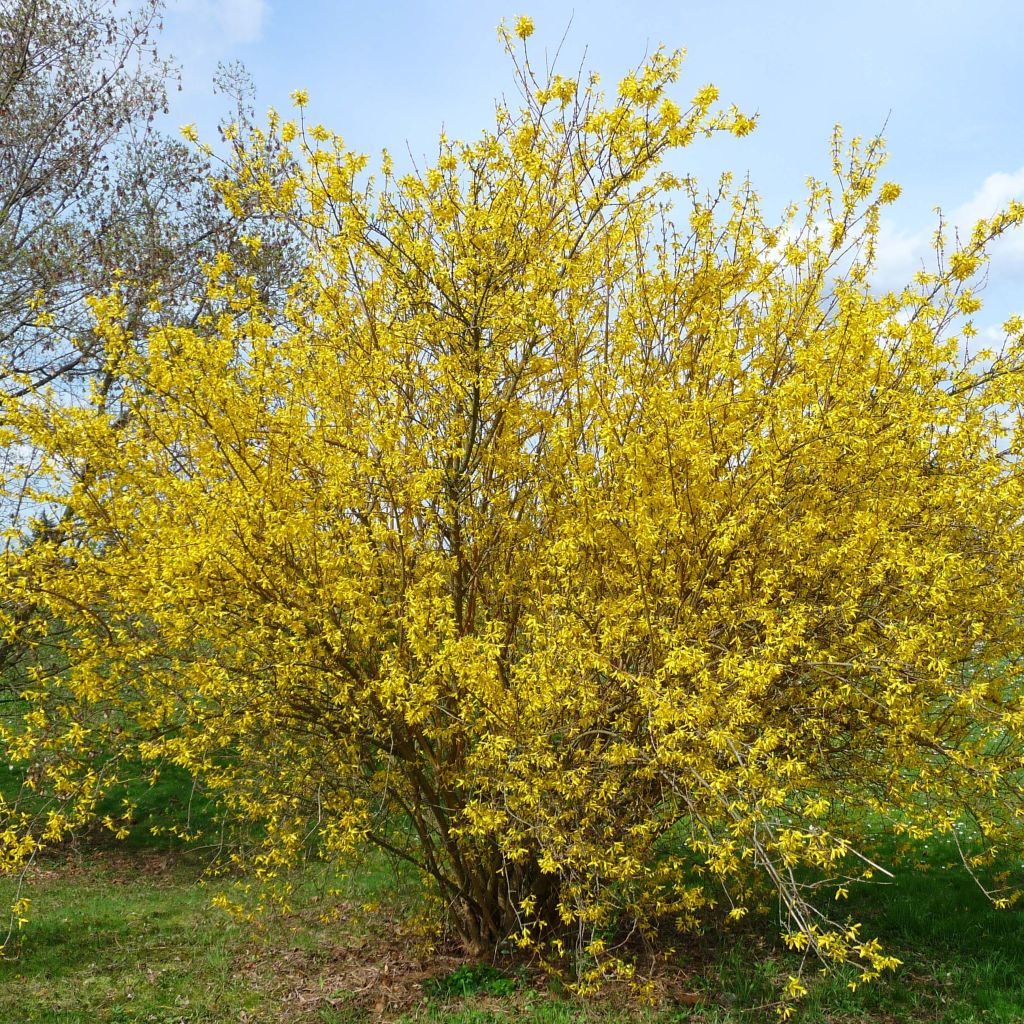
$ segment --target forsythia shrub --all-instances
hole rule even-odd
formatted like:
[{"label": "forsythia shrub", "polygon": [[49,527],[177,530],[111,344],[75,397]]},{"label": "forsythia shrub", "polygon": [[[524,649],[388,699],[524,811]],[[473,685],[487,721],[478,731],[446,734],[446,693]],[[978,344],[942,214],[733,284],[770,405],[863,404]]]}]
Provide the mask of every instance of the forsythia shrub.
[{"label": "forsythia shrub", "polygon": [[[976,352],[970,320],[989,241],[1024,218],[1016,203],[951,247],[938,238],[936,270],[883,295],[869,286],[880,211],[900,190],[879,180],[881,142],[834,146],[838,189],[812,182],[807,203],[769,224],[750,188],[723,180],[712,194],[661,167],[664,156],[714,132],[748,133],[753,123],[703,87],[685,108],[669,98],[681,57],[660,50],[605,102],[594,80],[536,80],[523,56],[528,18],[505,36],[522,84],[523,110],[498,105],[496,126],[471,144],[442,139],[434,167],[398,177],[387,155],[375,180],[337,135],[297,117],[249,140],[217,186],[229,207],[261,202],[267,217],[291,218],[309,240],[305,272],[275,309],[226,257],[207,267],[208,294],[195,324],[167,323],[139,343],[125,333],[117,290],[93,303],[110,375],[93,408],[69,407],[42,394],[6,410],[5,429],[46,452],[34,499],[63,507],[58,540],[10,545],[4,565],[7,639],[59,645],[60,659],[28,659],[21,716],[1,734],[9,762],[25,765],[35,805],[5,804],[0,843],[10,869],[85,819],[122,763],[178,764],[204,781],[234,818],[260,826],[255,874],[272,882],[309,849],[340,861],[368,842],[416,864],[468,950],[484,953],[509,940],[582,956],[584,981],[627,957],[615,948],[631,930],[697,926],[722,901],[737,918],[775,890],[789,944],[872,975],[894,962],[854,924],[829,919],[836,887],[878,871],[863,847],[872,829],[929,837],[966,821],[984,852],[1021,840],[1024,701],[1017,673],[1022,643],[1022,321],[1009,320],[1001,352]],[[28,601],[62,628],[34,642],[15,610]]]}]

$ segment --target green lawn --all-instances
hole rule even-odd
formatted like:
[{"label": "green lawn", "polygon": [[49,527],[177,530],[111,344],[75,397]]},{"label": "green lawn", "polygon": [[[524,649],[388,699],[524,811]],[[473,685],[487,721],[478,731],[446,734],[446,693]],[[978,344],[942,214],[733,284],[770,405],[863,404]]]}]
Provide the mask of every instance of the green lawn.
[{"label": "green lawn", "polygon": [[[659,1006],[639,1008],[621,991],[582,1004],[525,965],[504,970],[461,963],[453,951],[429,952],[404,919],[412,894],[391,894],[382,864],[370,864],[351,881],[331,887],[310,876],[302,911],[271,916],[258,932],[209,905],[220,882],[201,883],[202,862],[191,854],[135,846],[91,850],[48,861],[32,875],[24,892],[32,900],[29,922],[22,928],[15,958],[0,964],[0,1022],[61,1024],[274,1022],[443,1021],[458,1024],[556,1024],[569,1021],[730,1022],[773,1020],[778,982],[795,969],[792,957],[781,949],[770,922],[748,923],[740,930],[698,938],[658,977]],[[842,976],[817,980],[796,1019],[810,1022],[1024,1022],[1024,912],[993,910],[962,870],[948,866],[951,851],[931,845],[927,873],[902,868],[892,884],[852,893],[848,909],[905,964],[896,974],[851,994]],[[4,881],[0,897],[7,903],[13,889]]]}]

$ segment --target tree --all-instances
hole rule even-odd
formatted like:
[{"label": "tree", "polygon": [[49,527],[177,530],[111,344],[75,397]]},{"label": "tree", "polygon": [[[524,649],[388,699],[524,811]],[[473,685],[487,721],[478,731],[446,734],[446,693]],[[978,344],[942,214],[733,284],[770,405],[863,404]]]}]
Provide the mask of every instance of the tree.
[{"label": "tree", "polygon": [[[63,544],[32,543],[4,565],[8,593],[29,595],[67,625],[66,667],[28,675],[24,724],[2,733],[8,759],[31,766],[30,783],[53,802],[35,819],[11,805],[0,841],[10,866],[86,818],[124,758],[186,766],[218,794],[227,813],[261,826],[256,874],[273,881],[308,850],[341,861],[367,841],[420,868],[467,949],[480,955],[511,939],[597,964],[583,982],[626,956],[616,946],[671,919],[682,929],[701,922],[724,894],[736,918],[775,891],[789,942],[873,975],[894,962],[853,926],[833,923],[813,894],[878,872],[864,845],[876,826],[925,837],[967,821],[985,852],[970,868],[1021,836],[1021,452],[1022,321],[1009,320],[1004,349],[965,356],[988,241],[1024,219],[1019,203],[988,221],[900,292],[877,294],[869,284],[880,209],[900,192],[880,179],[881,143],[836,145],[837,190],[815,182],[803,207],[770,224],[751,190],[723,180],[715,194],[660,168],[665,155],[722,130],[744,135],[753,123],[703,87],[684,111],[669,96],[681,58],[660,50],[604,101],[594,80],[538,79],[508,32],[525,106],[496,108],[496,127],[471,144],[442,139],[435,166],[398,177],[386,153],[378,181],[365,176],[366,160],[321,126],[277,119],[255,149],[240,148],[218,190],[230,210],[250,204],[303,230],[310,254],[283,303],[269,300],[226,254],[208,268],[208,308],[192,323],[164,322],[134,346],[117,288],[92,306],[120,407],[25,403],[16,430],[45,453],[45,471],[70,512]],[[284,147],[268,165],[266,138]]]},{"label": "tree", "polygon": [[[0,431],[4,430],[3,399],[22,400],[49,386],[58,390],[65,402],[85,401],[93,386],[110,402],[116,402],[117,377],[105,373],[102,345],[93,328],[86,298],[105,290],[116,276],[125,310],[124,329],[141,342],[160,314],[189,323],[204,309],[203,264],[226,251],[255,276],[264,293],[281,295],[289,280],[294,238],[284,222],[271,224],[242,209],[227,210],[207,184],[217,162],[211,147],[197,147],[159,131],[153,119],[166,108],[166,90],[177,71],[156,49],[163,0],[147,0],[119,10],[111,0],[1,0],[0,5]],[[41,508],[32,493],[37,453],[5,435],[0,451],[0,511],[6,528],[5,545],[22,545],[35,533],[33,518],[46,511],[63,521],[61,496]],[[221,68],[214,85],[233,104],[235,145],[253,140],[252,87],[243,68]],[[52,626],[30,601],[7,606],[25,638],[32,631],[38,644]],[[10,640],[0,644],[0,666],[7,688],[27,647]],[[249,238],[263,243],[257,253]]]},{"label": "tree", "polygon": [[[122,14],[104,0],[6,0],[0,11],[0,196],[0,326],[5,378],[16,375],[33,383],[58,379],[87,360],[87,351],[67,347],[80,330],[81,299],[96,282],[84,268],[96,268],[108,282],[116,264],[106,260],[108,202],[112,184],[114,148],[136,124],[148,125],[164,104],[165,81],[173,69],[150,49],[160,10],[159,0],[150,0]],[[63,333],[61,346],[53,335]]]},{"label": "tree", "polygon": [[[203,298],[201,263],[224,251],[239,254],[241,234],[261,235],[266,243],[260,260],[250,260],[250,267],[270,289],[280,280],[286,244],[278,224],[272,237],[242,209],[230,213],[212,193],[206,181],[213,172],[212,150],[190,146],[157,130],[153,119],[166,108],[166,85],[177,76],[173,63],[158,54],[155,44],[163,8],[162,0],[146,0],[119,10],[111,0],[5,0],[0,5],[0,389],[16,398],[50,385],[79,398],[102,373],[103,355],[85,299],[106,289],[117,274],[129,313],[125,326],[141,338],[153,322],[156,305],[182,320],[194,315]],[[246,75],[238,67],[222,69],[216,86],[234,100],[236,132],[246,139],[253,122]],[[23,493],[16,487],[6,497],[6,519],[25,529]],[[7,468],[16,453],[5,452]]]}]

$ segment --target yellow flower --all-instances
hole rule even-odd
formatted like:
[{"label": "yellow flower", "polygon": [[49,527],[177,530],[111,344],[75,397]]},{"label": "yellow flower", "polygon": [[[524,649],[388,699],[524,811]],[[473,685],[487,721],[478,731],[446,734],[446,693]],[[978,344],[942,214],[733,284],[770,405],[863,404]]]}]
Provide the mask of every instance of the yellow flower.
[{"label": "yellow flower", "polygon": [[957,280],[963,280],[971,276],[978,268],[982,262],[980,256],[972,252],[961,252],[954,252],[950,258],[950,274]]},{"label": "yellow flower", "polygon": [[880,201],[884,204],[891,203],[898,199],[902,191],[900,186],[896,183],[887,180],[881,187],[879,194]]},{"label": "yellow flower", "polygon": [[303,89],[296,89],[289,95],[294,105],[300,108],[308,104],[309,98],[308,90]]},{"label": "yellow flower", "polygon": [[786,987],[786,993],[788,997],[797,999],[807,994],[807,989],[800,980],[799,978],[793,976],[789,976]]},{"label": "yellow flower", "polygon": [[[1019,848],[1024,829],[999,788],[1019,770],[1022,689],[1006,652],[1024,649],[1020,596],[1024,468],[1024,436],[1004,420],[1024,381],[1024,318],[1009,319],[1001,352],[960,355],[977,300],[960,282],[986,269],[986,240],[1024,220],[1024,204],[1010,205],[916,284],[879,295],[865,282],[878,234],[881,148],[837,148],[841,192],[812,181],[806,205],[769,220],[752,189],[722,176],[716,195],[668,172],[695,138],[753,127],[706,86],[687,110],[672,93],[682,54],[659,51],[606,100],[552,74],[540,80],[518,59],[522,92],[566,103],[550,117],[500,108],[495,128],[464,144],[441,137],[435,166],[369,179],[366,159],[319,125],[285,163],[268,144],[299,130],[273,113],[232,149],[232,169],[214,186],[226,207],[309,237],[285,286],[261,291],[242,250],[205,261],[205,311],[195,320],[166,313],[141,345],[130,314],[131,274],[86,303],[128,417],[115,417],[99,388],[90,407],[41,390],[4,402],[4,436],[31,444],[44,461],[32,501],[64,510],[82,544],[23,543],[0,561],[0,642],[23,642],[21,608],[54,622],[60,678],[30,658],[18,728],[0,718],[4,759],[26,765],[27,798],[54,798],[51,820],[0,803],[0,870],[11,870],[97,815],[95,759],[181,766],[223,799],[224,812],[259,831],[245,903],[255,915],[292,895],[288,874],[312,841],[339,865],[367,841],[381,841],[430,869],[433,906],[476,944],[480,917],[443,912],[454,870],[501,920],[492,850],[524,880],[513,901],[528,921],[513,937],[525,949],[562,958],[554,931],[594,936],[576,991],[633,970],[600,936],[628,909],[640,929],[672,916],[688,929],[723,920],[712,892],[724,885],[732,920],[761,904],[756,869],[804,925],[782,937],[789,949],[853,967],[858,984],[898,965],[853,923],[823,931],[825,884],[844,900],[864,819],[883,811],[914,841],[950,831],[965,807],[1007,852]],[[650,852],[684,817],[702,827],[663,861]],[[809,986],[783,976],[782,1018]],[[850,273],[837,266],[829,238],[854,246]]]}]

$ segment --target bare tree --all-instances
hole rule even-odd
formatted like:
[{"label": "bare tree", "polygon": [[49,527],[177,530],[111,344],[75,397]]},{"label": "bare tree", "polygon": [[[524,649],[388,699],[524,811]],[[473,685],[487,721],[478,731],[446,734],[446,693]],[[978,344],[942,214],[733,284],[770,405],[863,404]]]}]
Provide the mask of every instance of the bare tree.
[{"label": "bare tree", "polygon": [[[155,46],[164,0],[146,0],[121,10],[114,0],[0,0],[0,385],[10,396],[54,381],[68,388],[97,370],[97,351],[83,297],[107,290],[115,273],[121,274],[140,326],[153,291],[177,312],[198,293],[190,284],[203,257],[233,247],[248,217],[229,216],[206,183],[211,170],[206,154],[154,128],[155,115],[166,110],[168,83],[177,79],[177,69]],[[244,71],[236,67],[222,70],[217,84],[234,102],[231,119],[251,123],[250,86]],[[261,258],[263,268],[271,266],[282,245],[270,245]]]},{"label": "bare tree", "polygon": [[0,354],[5,390],[20,389],[70,377],[89,366],[91,353],[81,300],[99,272],[109,270],[109,240],[102,196],[109,196],[117,176],[117,149],[166,107],[166,82],[175,69],[157,53],[152,39],[160,24],[161,0],[147,0],[121,12],[109,0],[0,0]]}]

